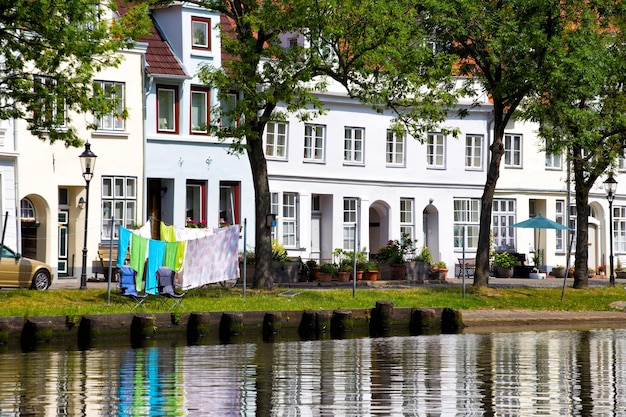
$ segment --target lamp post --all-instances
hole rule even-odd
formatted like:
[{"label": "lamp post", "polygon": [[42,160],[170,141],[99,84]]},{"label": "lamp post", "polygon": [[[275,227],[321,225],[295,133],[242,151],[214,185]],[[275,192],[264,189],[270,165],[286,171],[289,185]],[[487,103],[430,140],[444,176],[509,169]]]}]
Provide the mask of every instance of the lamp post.
[{"label": "lamp post", "polygon": [[613,218],[612,207],[615,196],[615,192],[617,187],[617,181],[613,177],[611,173],[609,176],[603,183],[609,204],[609,214],[610,246],[610,285],[615,286],[614,264],[613,245]]},{"label": "lamp post", "polygon": [[84,151],[79,155],[82,171],[82,175],[86,183],[85,192],[86,190],[85,207],[84,238],[84,244],[82,252],[82,270],[80,280],[80,289],[87,289],[87,281],[86,273],[87,263],[87,245],[89,202],[89,186],[91,179],[92,181],[97,156],[90,149],[90,143],[86,142]]}]

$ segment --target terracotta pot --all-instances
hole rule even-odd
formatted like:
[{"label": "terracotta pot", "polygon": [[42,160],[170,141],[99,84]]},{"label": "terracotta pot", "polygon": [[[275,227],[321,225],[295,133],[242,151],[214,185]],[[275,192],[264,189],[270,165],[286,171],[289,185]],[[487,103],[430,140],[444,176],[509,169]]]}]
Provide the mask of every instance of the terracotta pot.
[{"label": "terracotta pot", "polygon": [[318,282],[331,282],[333,274],[329,273],[327,273],[319,272]]},{"label": "terracotta pot", "polygon": [[364,277],[366,280],[375,281],[377,280],[379,275],[379,271],[375,270],[371,270],[373,271],[365,271],[364,273]]},{"label": "terracotta pot", "polygon": [[320,268],[318,267],[312,267],[310,271],[311,273],[311,279],[317,281],[319,280],[320,270]]},{"label": "terracotta pot", "polygon": [[406,265],[390,265],[389,267],[390,275],[390,279],[393,280],[404,280],[406,275]]},{"label": "terracotta pot", "polygon": [[506,268],[495,265],[495,276],[499,278],[510,278],[513,276],[514,268],[512,267]]},{"label": "terracotta pot", "polygon": [[337,281],[340,282],[348,282],[350,279],[351,272],[337,272]]},{"label": "terracotta pot", "polygon": [[364,271],[357,271],[356,276],[357,281],[362,280],[364,275]]}]

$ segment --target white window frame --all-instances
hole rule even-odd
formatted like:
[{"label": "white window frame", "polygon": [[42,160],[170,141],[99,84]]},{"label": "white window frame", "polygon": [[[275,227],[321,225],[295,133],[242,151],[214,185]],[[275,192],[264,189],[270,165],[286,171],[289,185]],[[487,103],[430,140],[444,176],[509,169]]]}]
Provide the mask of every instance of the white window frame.
[{"label": "white window frame", "polygon": [[137,177],[123,176],[102,176],[101,183],[101,193],[102,209],[101,216],[102,222],[100,235],[102,240],[109,240],[111,237],[111,216],[113,209],[115,213],[114,218],[115,222],[113,239],[118,239],[120,225],[127,228],[132,228],[136,225],[137,213]]},{"label": "white window frame", "polygon": [[546,152],[545,157],[545,168],[552,170],[561,170],[562,168],[563,155],[561,153],[555,154],[551,154]]},{"label": "white window frame", "polygon": [[446,140],[445,136],[441,133],[429,133],[427,136],[427,140],[426,144],[427,148],[427,168],[433,168],[440,169],[445,168],[445,156]]},{"label": "white window frame", "polygon": [[516,222],[516,199],[493,199],[492,212],[492,225],[493,247],[497,252],[506,251],[515,251],[516,236],[515,231],[516,229],[510,226]]},{"label": "white window frame", "polygon": [[522,154],[523,136],[520,134],[505,134],[503,139],[504,143],[504,166],[508,168],[522,168]]},{"label": "white window frame", "polygon": [[613,206],[613,247],[614,253],[626,253],[626,206]]},{"label": "white window frame", "polygon": [[266,157],[281,160],[287,160],[287,155],[288,133],[289,124],[285,122],[269,122],[266,124],[265,135],[265,149]]},{"label": "white window frame", "polygon": [[343,241],[342,245],[344,250],[352,251],[355,249],[356,241],[357,226],[359,205],[359,199],[355,197],[344,197],[343,202],[343,220],[342,233]]},{"label": "white window frame", "polygon": [[298,222],[299,200],[299,194],[292,192],[282,192],[282,214],[281,223],[282,229],[281,233],[283,245],[287,248],[298,248]]},{"label": "white window frame", "polygon": [[106,94],[106,99],[112,101],[117,100],[116,110],[106,115],[94,118],[99,130],[116,131],[125,131],[125,120],[121,115],[125,106],[125,83],[120,82],[96,80],[94,83],[99,85],[103,92],[111,94]]},{"label": "white window frame", "polygon": [[385,153],[387,166],[394,166],[403,167],[405,164],[405,134],[400,134],[390,129],[388,129],[386,133],[386,151]]},{"label": "white window frame", "polygon": [[362,164],[364,161],[364,150],[365,128],[359,127],[352,127],[346,126],[344,129],[344,163]]},{"label": "white window frame", "polygon": [[[279,201],[279,193],[275,192],[271,192],[273,193],[270,193],[271,200],[270,205],[271,203],[271,207],[270,212],[276,216],[278,219],[280,206]],[[275,222],[275,226],[271,227],[271,236],[272,240],[277,239],[277,236],[278,222]]]},{"label": "white window frame", "polygon": [[170,86],[157,86],[157,128],[158,132],[169,133],[178,133],[178,120],[177,109],[178,91],[176,87]]},{"label": "white window frame", "polygon": [[414,206],[415,206],[413,198],[400,198],[400,236],[408,235],[411,240],[415,240],[415,221]]},{"label": "white window frame", "polygon": [[324,162],[325,148],[326,126],[317,124],[305,124],[304,141],[304,160],[308,162]]},{"label": "white window frame", "polygon": [[[566,253],[566,246],[567,230],[556,230],[555,249],[556,253]],[[565,220],[566,216],[565,209],[566,205],[564,200],[556,200],[555,205],[555,221],[560,224],[565,225]]]},{"label": "white window frame", "polygon": [[210,91],[204,87],[192,86],[190,90],[190,130],[192,134],[208,134],[210,99]]},{"label": "white window frame", "polygon": [[[63,100],[63,104],[61,106],[56,102],[58,97],[54,97],[52,91],[58,82],[55,78],[47,76],[35,75],[34,77],[35,83],[38,83],[40,88],[48,89],[51,101],[49,104],[52,108],[50,115],[53,120],[51,121],[51,125],[57,128],[65,128],[67,125],[66,116],[67,112],[65,100]],[[47,122],[46,117],[48,103],[40,99],[37,110],[41,115],[34,114],[34,118]]]},{"label": "white window frame", "polygon": [[467,134],[465,144],[465,168],[468,170],[483,170],[483,150],[484,136],[477,134]]},{"label": "white window frame", "polygon": [[[191,21],[191,43],[193,49],[207,50],[211,50],[211,20],[208,18],[192,16]],[[196,35],[198,32],[204,36],[204,42],[197,41],[198,37]]]},{"label": "white window frame", "polygon": [[[478,245],[480,222],[480,199],[476,198],[454,198],[453,202],[454,208],[453,216],[454,228],[454,248],[457,250],[465,249],[476,250]],[[464,240],[464,229],[465,231],[465,243]]]}]

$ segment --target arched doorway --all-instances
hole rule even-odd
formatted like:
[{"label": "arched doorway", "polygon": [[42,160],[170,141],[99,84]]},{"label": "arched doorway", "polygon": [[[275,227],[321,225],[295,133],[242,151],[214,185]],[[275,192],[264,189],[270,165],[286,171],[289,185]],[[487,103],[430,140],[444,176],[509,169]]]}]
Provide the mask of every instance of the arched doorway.
[{"label": "arched doorway", "polygon": [[377,200],[370,205],[369,210],[369,245],[370,253],[377,253],[379,249],[387,243],[389,239],[389,212],[390,208],[388,204],[383,201]]},{"label": "arched doorway", "polygon": [[[21,236],[21,249],[20,251],[23,256],[42,261],[47,263],[46,256],[47,245],[46,232],[46,220],[48,216],[48,206],[43,198],[37,195],[28,195],[20,201],[20,206],[21,228],[20,232]],[[19,248],[14,249],[19,250]]]},{"label": "arched doorway", "polygon": [[439,214],[437,209],[431,202],[423,209],[423,232],[421,242],[418,241],[417,246],[427,246],[435,261],[440,260],[439,225]]}]

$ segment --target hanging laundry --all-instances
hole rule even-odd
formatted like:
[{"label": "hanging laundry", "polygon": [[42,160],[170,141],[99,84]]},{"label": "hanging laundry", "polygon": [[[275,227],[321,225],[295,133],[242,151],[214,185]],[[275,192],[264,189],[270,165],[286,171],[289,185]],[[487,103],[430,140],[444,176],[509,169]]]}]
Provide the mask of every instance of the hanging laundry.
[{"label": "hanging laundry", "polygon": [[138,291],[142,291],[143,287],[143,275],[145,262],[148,255],[147,251],[148,247],[148,239],[143,237],[139,235],[134,235],[132,241],[131,247],[130,266],[137,272],[136,279],[136,287]]},{"label": "hanging laundry", "polygon": [[121,268],[124,264],[126,257],[129,245],[131,241],[132,237],[130,230],[120,225],[119,229],[118,250],[116,264],[118,268]]},{"label": "hanging laundry", "polygon": [[158,294],[158,286],[156,274],[157,269],[163,265],[165,256],[166,242],[165,242],[159,240],[149,239],[148,251],[149,255],[147,264],[146,279],[145,293],[150,294]]}]

